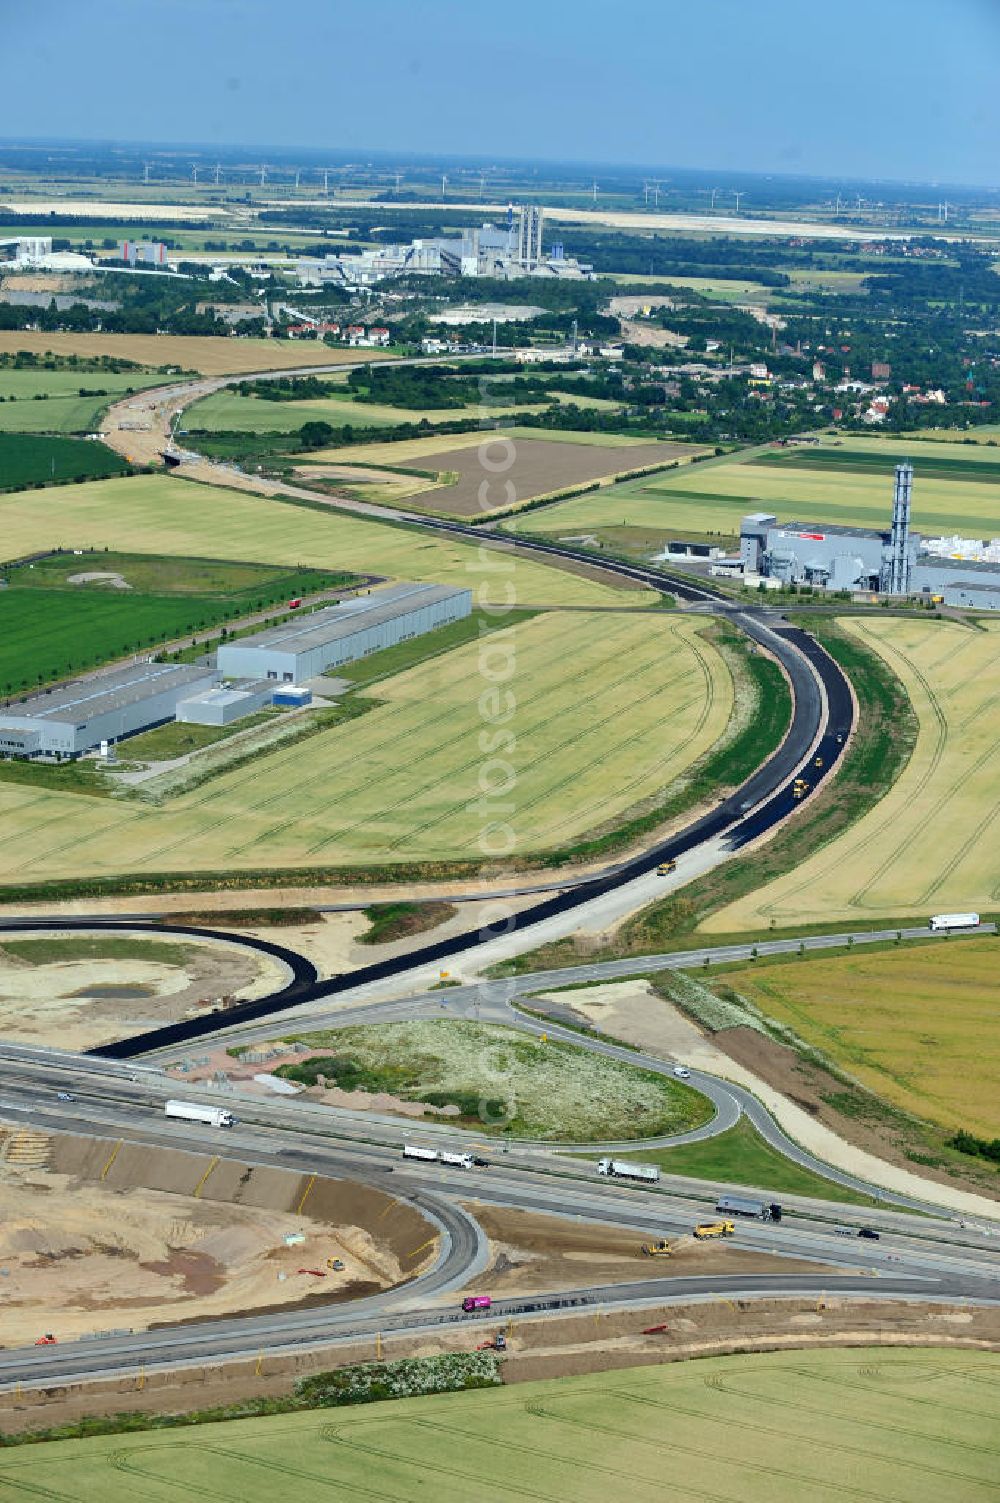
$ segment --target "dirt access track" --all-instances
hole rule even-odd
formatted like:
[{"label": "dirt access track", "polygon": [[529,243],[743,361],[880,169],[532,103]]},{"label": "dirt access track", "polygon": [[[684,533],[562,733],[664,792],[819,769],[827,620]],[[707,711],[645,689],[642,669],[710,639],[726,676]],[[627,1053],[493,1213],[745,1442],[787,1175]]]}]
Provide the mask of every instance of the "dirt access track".
[{"label": "dirt access track", "polygon": [[[506,1384],[636,1367],[739,1352],[847,1346],[868,1349],[889,1346],[1000,1350],[1000,1307],[965,1309],[960,1306],[819,1297],[807,1300],[722,1300],[522,1320],[507,1323],[503,1377]],[[90,1417],[131,1412],[154,1416],[192,1412],[220,1405],[287,1396],[297,1378],[355,1363],[469,1350],[494,1332],[487,1323],[478,1323],[429,1338],[394,1336],[351,1342],[292,1355],[263,1355],[260,1359],[96,1381],[0,1393],[0,1433],[25,1433]]]},{"label": "dirt access track", "polygon": [[[416,1209],[366,1185],[164,1148],[0,1126],[0,1339],[5,1346],[29,1345],[46,1331],[61,1341],[106,1330],[143,1329],[162,1324],[354,1299],[407,1282],[428,1266],[437,1254],[438,1233]],[[330,1257],[344,1261],[344,1271],[327,1270]]]}]

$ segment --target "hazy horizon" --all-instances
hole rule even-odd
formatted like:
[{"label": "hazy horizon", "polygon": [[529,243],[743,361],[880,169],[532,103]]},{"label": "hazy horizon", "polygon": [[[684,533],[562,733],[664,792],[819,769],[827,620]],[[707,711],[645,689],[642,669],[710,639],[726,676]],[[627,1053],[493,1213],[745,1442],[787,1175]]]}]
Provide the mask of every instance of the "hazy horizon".
[{"label": "hazy horizon", "polygon": [[392,155],[405,140],[411,157],[546,163],[803,177],[817,180],[996,186],[1000,98],[994,82],[1000,58],[1000,8],[991,0],[886,0],[842,0],[835,13],[805,15],[800,0],[708,0],[695,11],[674,9],[657,0],[625,0],[612,21],[597,0],[545,7],[509,0],[501,21],[455,0],[431,0],[418,10],[400,0],[381,0],[378,34],[391,44],[373,49],[372,20],[343,0],[300,0],[292,31],[273,38],[274,10],[265,0],[104,0],[96,15],[64,0],[51,0],[44,10],[12,9],[5,18],[8,42],[0,59],[0,137],[24,141],[24,122],[46,126],[33,139],[156,143],[218,151],[252,143],[276,151]]}]

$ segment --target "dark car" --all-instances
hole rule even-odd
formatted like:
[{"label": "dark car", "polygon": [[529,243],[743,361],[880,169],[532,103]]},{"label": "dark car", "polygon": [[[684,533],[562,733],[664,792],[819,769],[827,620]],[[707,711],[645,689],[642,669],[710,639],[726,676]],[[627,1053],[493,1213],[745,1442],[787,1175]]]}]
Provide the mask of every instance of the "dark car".
[{"label": "dark car", "polygon": [[472,1162],[475,1167],[489,1167],[489,1160],[483,1157],[476,1155],[472,1155]]},{"label": "dark car", "polygon": [[870,1240],[880,1240],[880,1234],[876,1229],[869,1227],[860,1227],[857,1233],[858,1237]]}]

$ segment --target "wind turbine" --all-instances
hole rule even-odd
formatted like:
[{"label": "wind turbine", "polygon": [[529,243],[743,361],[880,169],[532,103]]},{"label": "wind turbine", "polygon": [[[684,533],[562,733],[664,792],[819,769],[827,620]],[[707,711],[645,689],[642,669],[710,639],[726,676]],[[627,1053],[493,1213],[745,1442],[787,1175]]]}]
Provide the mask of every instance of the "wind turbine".
[{"label": "wind turbine", "polygon": [[598,194],[598,185],[596,179],[594,179],[592,187],[592,196],[594,204],[597,204]]},{"label": "wind turbine", "polygon": [[298,190],[300,183],[300,169],[297,168],[295,174],[295,189]]},{"label": "wind turbine", "polygon": [[143,182],[148,185],[150,181],[149,170],[150,172],[150,165],[148,161],[143,164],[144,171]]},{"label": "wind turbine", "polygon": [[718,195],[722,190],[717,187],[711,188],[711,210],[714,211],[716,204],[716,200]]},{"label": "wind turbine", "polygon": [[654,207],[658,209],[658,205],[660,184],[659,180],[654,180],[653,184],[654,198]]},{"label": "wind turbine", "polygon": [[742,191],[738,190],[733,190],[734,195],[736,202],[736,206],[735,211],[738,216],[739,213],[741,199],[746,196],[745,190]]},{"label": "wind turbine", "polygon": [[441,182],[441,188],[442,200],[446,195],[446,188],[448,181],[448,177],[446,173],[442,173]]},{"label": "wind turbine", "polygon": [[260,167],[260,185],[263,189],[266,183],[266,166],[263,162]]},{"label": "wind turbine", "polygon": [[645,180],[643,184],[644,196],[644,206],[648,208],[649,192],[649,183]]},{"label": "wind turbine", "polygon": [[221,163],[217,162],[214,171],[214,176],[215,186],[219,187],[221,176]]},{"label": "wind turbine", "polygon": [[323,192],[324,196],[328,196],[329,192],[329,169],[323,169]]},{"label": "wind turbine", "polygon": [[485,171],[481,171],[480,176],[480,200],[483,201],[485,195],[486,175]]},{"label": "wind turbine", "polygon": [[192,164],[192,174],[195,188],[198,186],[198,173],[199,169],[197,164]]}]

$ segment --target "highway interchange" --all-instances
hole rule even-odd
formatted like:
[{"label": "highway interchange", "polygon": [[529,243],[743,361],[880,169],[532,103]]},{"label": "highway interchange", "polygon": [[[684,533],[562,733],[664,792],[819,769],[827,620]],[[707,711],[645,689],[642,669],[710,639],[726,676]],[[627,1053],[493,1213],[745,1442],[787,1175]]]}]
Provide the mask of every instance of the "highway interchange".
[{"label": "highway interchange", "polygon": [[[576,1217],[663,1237],[686,1231],[715,1204],[711,1185],[666,1178],[653,1190],[595,1178],[600,1144],[570,1154],[522,1143],[504,1154],[488,1147],[491,1168],[472,1172],[402,1160],[403,1127],[399,1122],[283,1101],[233,1100],[239,1123],[227,1132],[163,1118],[162,1102],[178,1088],[155,1068],[193,1040],[224,1031],[240,1038],[271,1037],[286,1019],[332,1026],[361,1020],[436,1015],[476,1016],[537,1033],[544,1025],[514,1007],[517,996],[553,985],[741,956],[749,946],[650,957],[427,994],[428,979],[442,962],[474,954],[486,964],[498,937],[486,929],[422,945],[405,956],[325,979],[293,950],[225,932],[171,925],[168,931],[264,948],[286,969],[286,983],[267,997],[132,1037],[85,1056],[8,1044],[0,1057],[0,1119],[53,1132],[70,1132],[231,1156],[246,1162],[366,1181],[412,1201],[441,1230],[440,1253],[434,1268],[392,1292],[351,1302],[34,1348],[0,1350],[0,1386],[88,1377],[329,1344],[376,1331],[425,1331],[461,1320],[457,1293],[485,1271],[490,1251],[467,1201]],[[782,1223],[740,1223],[734,1245],[775,1256],[774,1272],[677,1278],[658,1275],[604,1288],[567,1289],[559,1295],[497,1299],[487,1318],[540,1317],[554,1309],[649,1305],[703,1298],[825,1292],[980,1303],[1000,1300],[999,1221],[968,1228],[947,1217],[933,1204],[891,1194],[822,1163],[795,1144],[749,1091],[696,1072],[689,1082],[712,1100],[716,1116],[694,1138],[726,1130],[744,1114],[775,1149],[838,1185],[879,1198],[877,1209],[786,1196]],[[689,608],[725,611],[735,626],[780,661],[793,690],[793,722],[781,746],[739,790],[681,832],[596,876],[571,881],[511,915],[503,935],[510,954],[569,931],[611,895],[647,902],[656,866],[715,844],[722,853],[736,852],[789,817],[798,806],[791,787],[799,775],[814,787],[832,772],[850,739],[854,714],[853,692],[839,668],[808,635],[766,610],[739,609],[702,586],[648,568],[601,558],[600,567],[672,594]],[[400,512],[407,525],[468,536],[495,546],[594,561],[580,550]],[[165,930],[156,920],[123,915],[113,919],[53,916],[0,921],[0,932],[40,929]],[[671,1064],[547,1022],[546,1033],[664,1073]],[[791,941],[760,940],[758,953],[841,944],[847,936],[826,935]],[[782,1257],[807,1258],[825,1266],[811,1274],[781,1269]],[[420,1126],[424,1140],[454,1145],[454,1130]],[[880,1243],[856,1241],[861,1223],[880,1229]],[[896,936],[854,935],[857,944]]]}]

